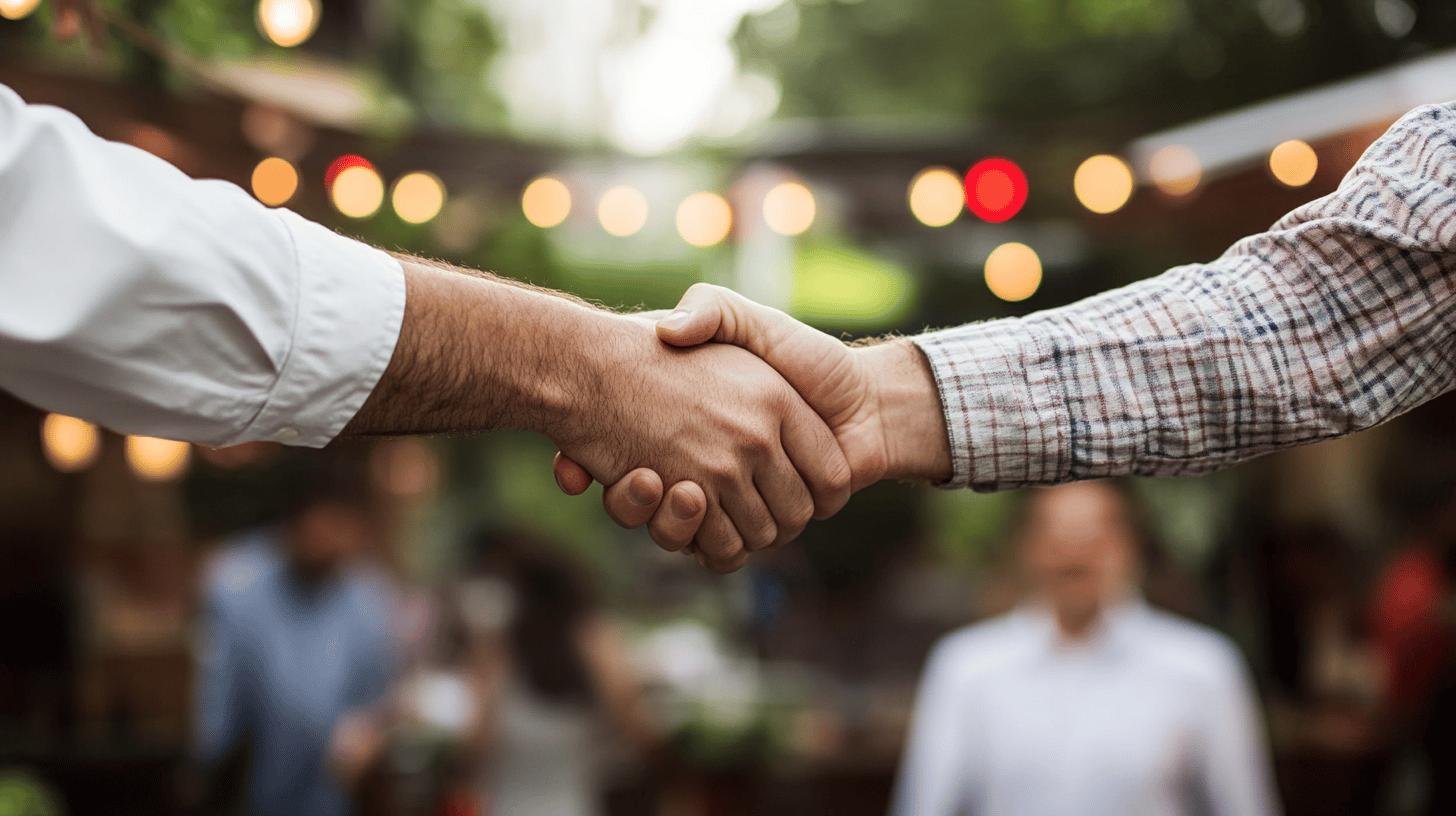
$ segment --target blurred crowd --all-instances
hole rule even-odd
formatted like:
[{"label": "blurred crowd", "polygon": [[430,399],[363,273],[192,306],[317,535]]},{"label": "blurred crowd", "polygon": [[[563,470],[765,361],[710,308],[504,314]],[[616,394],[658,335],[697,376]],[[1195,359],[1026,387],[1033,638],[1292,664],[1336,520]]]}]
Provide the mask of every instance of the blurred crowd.
[{"label": "blurred crowd", "polygon": [[[885,542],[861,573],[817,564],[838,541],[793,546],[736,580],[701,576],[688,559],[652,552],[627,587],[606,579],[568,541],[487,518],[449,525],[449,567],[421,572],[401,529],[401,485],[441,467],[427,447],[398,451],[388,442],[302,455],[267,448],[221,451],[191,481],[187,500],[206,506],[207,491],[267,493],[269,509],[202,543],[160,525],[112,546],[67,543],[11,526],[15,555],[0,586],[0,603],[10,621],[0,674],[5,785],[53,808],[10,813],[116,812],[357,814],[874,813],[1451,813],[1452,715],[1456,705],[1456,620],[1452,617],[1456,500],[1447,488],[1406,491],[1399,543],[1388,550],[1361,544],[1331,523],[1287,523],[1249,513],[1234,541],[1197,571],[1180,563],[1139,483],[1095,482],[1034,491],[1012,498],[993,559],[969,571],[947,565],[918,545]],[[98,511],[156,522],[157,495]]]}]

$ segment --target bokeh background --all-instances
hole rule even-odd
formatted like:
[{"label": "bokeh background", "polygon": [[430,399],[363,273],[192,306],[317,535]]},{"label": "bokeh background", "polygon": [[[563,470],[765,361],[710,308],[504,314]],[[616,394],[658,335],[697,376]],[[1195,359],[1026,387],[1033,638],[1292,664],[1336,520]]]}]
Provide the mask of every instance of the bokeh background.
[{"label": "bokeh background", "polygon": [[[1029,313],[1209,257],[1301,203],[1331,191],[1367,144],[1409,107],[1456,98],[1456,5],[1446,0],[124,0],[102,1],[100,37],[57,44],[50,0],[0,0],[0,79],[31,102],[62,105],[104,136],[149,150],[197,177],[221,178],[366,241],[566,290],[615,308],[666,308],[693,281],[721,282],[846,338]],[[801,542],[722,579],[609,523],[594,493],[572,500],[556,491],[543,439],[505,434],[345,444],[371,479],[371,552],[402,598],[390,624],[407,647],[399,694],[427,713],[391,725],[371,806],[384,813],[465,813],[449,729],[473,691],[447,645],[460,606],[490,618],[476,573],[483,542],[508,540],[560,554],[590,587],[615,627],[655,738],[606,740],[596,793],[609,813],[876,813],[884,811],[923,658],[937,636],[1011,605],[1018,589],[1006,531],[1018,498],[886,483],[863,492],[839,518],[812,526]],[[1153,600],[1230,634],[1256,676],[1283,801],[1289,814],[1420,813],[1433,775],[1425,733],[1452,691],[1440,681],[1456,640],[1451,577],[1456,566],[1456,403],[1443,398],[1374,432],[1276,455],[1208,478],[1134,483],[1160,543],[1146,590]],[[0,814],[171,813],[198,808],[192,742],[202,588],[215,554],[240,532],[278,520],[301,460],[269,445],[213,450],[116,434],[0,399]],[[26,205],[0,189],[0,208]]]}]

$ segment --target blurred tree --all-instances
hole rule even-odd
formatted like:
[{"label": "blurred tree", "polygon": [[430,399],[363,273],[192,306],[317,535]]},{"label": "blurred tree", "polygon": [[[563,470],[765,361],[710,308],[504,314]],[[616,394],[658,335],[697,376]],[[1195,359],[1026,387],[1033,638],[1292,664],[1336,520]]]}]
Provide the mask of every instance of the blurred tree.
[{"label": "blurred tree", "polygon": [[1214,112],[1234,105],[1355,74],[1425,50],[1456,43],[1456,12],[1444,0],[1020,0],[1010,3],[995,0],[792,0],[775,10],[746,20],[737,37],[740,55],[750,68],[777,75],[782,85],[781,114],[789,117],[910,116],[950,118],[989,117],[1054,121],[1089,113],[1146,127]]}]

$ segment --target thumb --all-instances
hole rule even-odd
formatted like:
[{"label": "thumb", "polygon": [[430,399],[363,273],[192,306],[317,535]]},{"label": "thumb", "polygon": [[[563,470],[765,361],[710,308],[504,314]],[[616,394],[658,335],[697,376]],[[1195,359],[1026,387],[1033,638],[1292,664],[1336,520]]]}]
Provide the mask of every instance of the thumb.
[{"label": "thumb", "polygon": [[658,337],[666,343],[677,346],[692,346],[712,341],[740,346],[776,366],[772,353],[779,341],[803,326],[781,311],[752,301],[731,289],[699,282],[688,289],[673,312],[658,322]]},{"label": "thumb", "polygon": [[675,310],[656,322],[658,338],[669,345],[684,347],[694,346],[716,339],[723,339],[718,336],[728,304],[726,296],[727,290],[704,284],[695,284],[686,291]]}]

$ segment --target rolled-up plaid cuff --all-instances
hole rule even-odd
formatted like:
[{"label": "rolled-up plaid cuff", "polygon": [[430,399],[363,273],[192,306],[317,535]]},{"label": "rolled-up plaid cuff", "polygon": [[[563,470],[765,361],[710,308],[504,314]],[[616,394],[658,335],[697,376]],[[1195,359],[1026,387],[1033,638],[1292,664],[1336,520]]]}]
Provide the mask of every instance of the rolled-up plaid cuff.
[{"label": "rolled-up plaid cuff", "polygon": [[991,491],[1064,481],[1070,471],[1070,423],[1064,395],[1049,348],[1036,325],[1019,319],[1005,319],[934,332],[912,338],[925,354],[933,370],[945,418],[951,448],[952,478],[942,486]]}]

